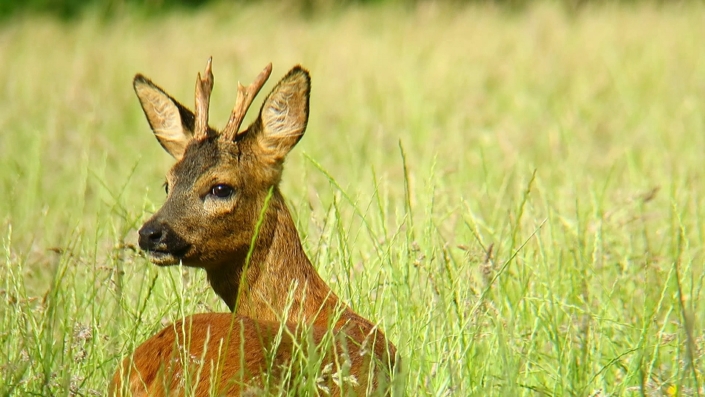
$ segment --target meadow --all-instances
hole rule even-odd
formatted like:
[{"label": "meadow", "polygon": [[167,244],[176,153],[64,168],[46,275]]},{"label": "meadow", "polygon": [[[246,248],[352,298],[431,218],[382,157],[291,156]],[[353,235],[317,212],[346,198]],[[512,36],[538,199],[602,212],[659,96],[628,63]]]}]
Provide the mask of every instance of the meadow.
[{"label": "meadow", "polygon": [[108,19],[92,14],[64,22],[36,15],[3,21],[0,30],[0,395],[101,396],[120,358],[171,321],[191,313],[228,310],[210,290],[201,270],[152,266],[136,248],[136,229],[164,202],[163,179],[173,160],[155,141],[130,85],[134,73],[143,73],[184,103],[192,106],[195,74],[212,54],[215,79],[210,121],[222,128],[234,103],[237,80],[248,83],[268,61],[274,62],[273,82],[299,62],[312,73],[311,115],[305,136],[287,159],[282,187],[311,260],[335,292],[358,312],[378,323],[398,348],[405,367],[395,380],[400,396],[692,396],[705,394],[705,166],[705,4],[588,6],[572,13],[553,3],[541,3],[516,12],[488,5],[458,7],[431,3],[350,7],[307,16],[271,3],[243,6],[217,5],[153,17],[126,12]]}]

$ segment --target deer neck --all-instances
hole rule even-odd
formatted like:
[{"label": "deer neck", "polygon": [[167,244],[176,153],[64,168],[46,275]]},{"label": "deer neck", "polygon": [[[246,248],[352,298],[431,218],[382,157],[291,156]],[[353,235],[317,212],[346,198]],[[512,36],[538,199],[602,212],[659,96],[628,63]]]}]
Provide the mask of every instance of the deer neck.
[{"label": "deer neck", "polygon": [[208,279],[214,290],[236,314],[264,321],[291,322],[327,323],[337,310],[346,310],[337,297],[320,277],[304,252],[297,230],[281,194],[275,189],[265,220],[262,225],[249,261],[246,252],[242,252],[233,260],[215,268],[207,269]]}]

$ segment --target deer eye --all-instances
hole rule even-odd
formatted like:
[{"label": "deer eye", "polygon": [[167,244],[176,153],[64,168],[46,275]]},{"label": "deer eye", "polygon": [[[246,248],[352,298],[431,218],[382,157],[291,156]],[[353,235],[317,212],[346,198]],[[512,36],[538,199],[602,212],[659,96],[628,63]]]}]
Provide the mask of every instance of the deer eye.
[{"label": "deer eye", "polygon": [[163,186],[166,194],[168,195],[169,191],[169,187],[168,182],[164,182]]},{"label": "deer eye", "polygon": [[219,185],[214,185],[211,189],[210,194],[219,198],[226,198],[232,195],[234,189],[230,186],[223,184],[217,184]]}]

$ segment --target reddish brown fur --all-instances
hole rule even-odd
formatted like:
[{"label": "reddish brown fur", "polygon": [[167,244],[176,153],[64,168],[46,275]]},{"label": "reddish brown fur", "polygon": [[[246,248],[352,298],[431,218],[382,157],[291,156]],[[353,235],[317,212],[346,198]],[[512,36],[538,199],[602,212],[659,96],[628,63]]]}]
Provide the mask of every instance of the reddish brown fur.
[{"label": "reddish brown fur", "polygon": [[[305,254],[290,214],[278,188],[285,156],[303,135],[307,124],[310,83],[308,72],[297,66],[285,76],[264,102],[258,118],[246,131],[238,132],[234,141],[208,127],[208,133],[193,139],[194,120],[199,118],[140,75],[135,78],[135,88],[149,122],[162,146],[178,160],[167,176],[169,192],[166,204],[140,229],[140,244],[158,265],[182,264],[205,269],[212,287],[235,314],[199,314],[167,327],[138,347],[132,356],[125,359],[113,377],[110,395],[121,396],[129,391],[135,395],[183,395],[177,374],[183,370],[176,339],[190,341],[189,354],[200,359],[207,345],[202,371],[195,395],[210,396],[211,390],[232,395],[256,393],[266,369],[273,368],[272,376],[277,377],[277,365],[289,362],[293,345],[308,340],[301,335],[310,335],[317,345],[331,328],[337,342],[320,353],[324,355],[323,366],[347,361],[358,386],[341,392],[360,396],[371,390],[385,392],[396,355],[396,349],[373,324],[355,313],[337,297],[320,277]],[[220,356],[224,361],[218,387],[210,383],[211,363],[219,362],[218,345],[229,335],[230,341]],[[275,347],[273,342],[284,318],[291,334]],[[224,198],[216,195],[218,186],[232,187],[232,194]],[[262,223],[248,262],[248,254],[258,220]],[[340,395],[341,390],[329,378],[326,384],[334,395]],[[275,351],[272,367],[268,367],[265,351]],[[228,382],[237,376],[241,383]],[[189,323],[185,336],[181,328]],[[374,371],[368,385],[368,371]],[[309,326],[309,333],[298,331]],[[196,107],[208,109],[206,103]]]},{"label": "reddish brown fur", "polygon": [[[280,330],[280,323],[258,321],[245,317],[223,313],[196,314],[169,326],[138,347],[131,358],[126,358],[115,375],[110,395],[123,395],[122,379],[131,379],[128,388],[132,396],[191,395],[195,396],[226,395],[230,396],[251,393],[259,396],[264,388],[262,374],[270,367],[275,381],[269,384],[271,394],[278,388],[286,388],[287,384],[281,385],[276,378],[285,367],[291,366],[293,372],[302,371],[291,358],[294,343],[305,345],[312,339],[318,347],[315,354],[322,354],[322,367],[332,368],[318,380],[319,388],[329,390],[333,396],[344,395],[365,395],[370,367],[379,370],[389,364],[369,361],[387,354],[381,334],[375,340],[360,344],[364,334],[348,328],[343,332],[337,332],[338,337],[334,344],[321,343],[327,331],[326,327],[313,326],[310,330],[298,329],[296,324],[288,323],[278,343],[276,337]],[[340,388],[332,374],[342,370],[346,376],[353,376],[357,383],[343,382]],[[222,373],[219,384],[213,386],[209,380],[214,370]],[[196,382],[197,378],[205,381]]]}]

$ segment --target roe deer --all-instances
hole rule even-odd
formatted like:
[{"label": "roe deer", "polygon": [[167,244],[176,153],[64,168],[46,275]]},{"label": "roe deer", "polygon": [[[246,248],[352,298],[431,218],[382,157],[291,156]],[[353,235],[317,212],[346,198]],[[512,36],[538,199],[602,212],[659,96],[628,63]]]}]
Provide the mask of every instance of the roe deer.
[{"label": "roe deer", "polygon": [[[301,138],[306,128],[309,110],[310,77],[306,70],[298,65],[289,71],[265,99],[258,117],[246,130],[239,130],[248,107],[271,73],[270,63],[249,87],[239,85],[236,105],[224,130],[219,133],[208,125],[208,110],[213,81],[210,58],[203,77],[199,74],[196,83],[195,115],[142,75],[135,76],[134,88],[150,125],[159,142],[177,161],[167,175],[167,201],[139,230],[139,244],[153,263],[162,266],[179,264],[205,269],[212,288],[225,302],[233,313],[195,314],[167,327],[138,347],[131,357],[126,357],[115,373],[110,388],[110,396],[137,395],[254,395],[260,393],[265,374],[280,385],[279,392],[300,393],[289,389],[290,380],[300,369],[292,356],[295,346],[307,346],[317,352],[320,377],[315,380],[322,393],[334,395],[390,394],[390,376],[395,364],[396,349],[373,324],[340,301],[318,274],[305,254],[293,221],[278,187],[285,157]],[[282,368],[289,366],[290,375],[282,374]]]}]

